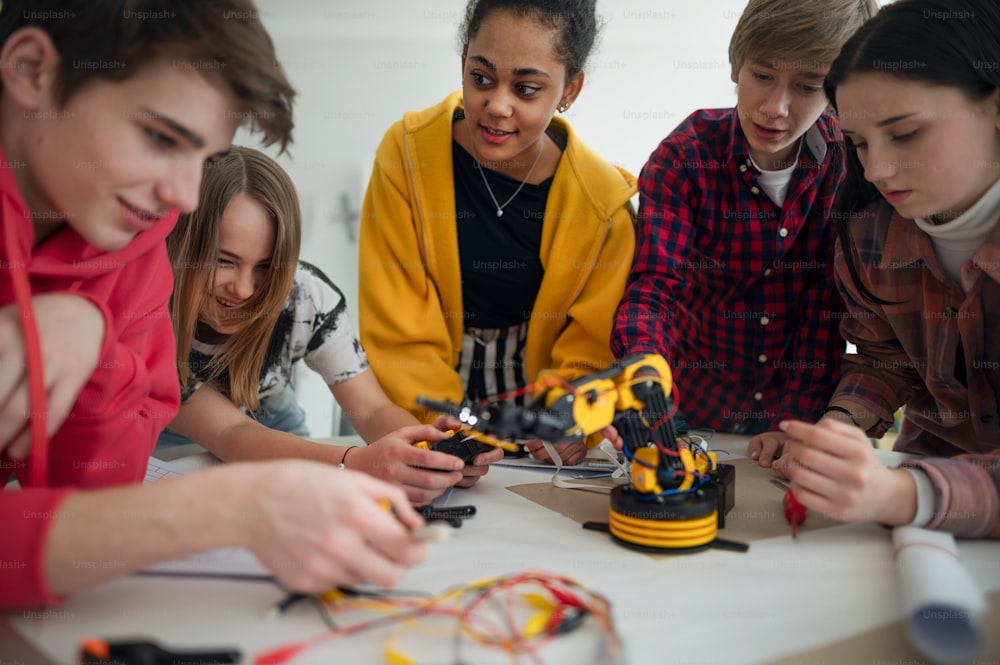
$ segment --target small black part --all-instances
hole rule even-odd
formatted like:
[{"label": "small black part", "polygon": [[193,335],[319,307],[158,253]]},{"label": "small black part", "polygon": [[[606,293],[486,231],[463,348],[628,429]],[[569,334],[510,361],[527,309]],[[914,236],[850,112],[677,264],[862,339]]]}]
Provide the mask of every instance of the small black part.
[{"label": "small black part", "polygon": [[570,633],[580,627],[589,613],[586,609],[580,608],[567,613],[562,621],[556,626],[552,632],[553,635],[562,635]]},{"label": "small black part", "polygon": [[724,496],[724,509],[719,513],[728,513],[734,508],[736,491],[735,492],[736,472],[735,465],[721,463],[717,465],[717,475],[722,486],[720,491]]},{"label": "small black part", "polygon": [[588,521],[583,523],[583,528],[587,530],[591,530],[606,533],[610,533],[610,526],[608,522]]},{"label": "small black part", "polygon": [[239,650],[230,648],[211,651],[199,651],[177,652],[167,650],[152,641],[129,641],[107,642],[109,651],[107,659],[99,657],[87,651],[80,653],[81,665],[158,665],[226,665],[240,662],[242,654]]},{"label": "small black part", "polygon": [[710,545],[715,548],[730,551],[743,553],[749,550],[749,544],[720,538],[716,538]]},{"label": "small black part", "polygon": [[504,458],[521,458],[529,456],[527,450],[523,444],[518,444],[517,450],[512,450],[504,449]]},{"label": "small black part", "polygon": [[684,521],[705,518],[717,513],[717,487],[713,484],[706,484],[693,494],[689,493],[665,496],[656,501],[646,501],[639,498],[630,485],[619,485],[613,488],[610,495],[612,511],[626,517],[643,520],[664,521]]},{"label": "small black part", "polygon": [[416,509],[426,521],[444,520],[449,522],[456,519],[460,522],[464,519],[470,518],[476,514],[476,507],[471,505],[448,507],[437,507],[430,504],[416,508]]},{"label": "small black part", "polygon": [[445,439],[435,442],[431,444],[431,450],[445,453],[453,455],[463,460],[466,464],[471,463],[474,458],[481,453],[490,451],[495,447],[470,438],[463,430]]}]

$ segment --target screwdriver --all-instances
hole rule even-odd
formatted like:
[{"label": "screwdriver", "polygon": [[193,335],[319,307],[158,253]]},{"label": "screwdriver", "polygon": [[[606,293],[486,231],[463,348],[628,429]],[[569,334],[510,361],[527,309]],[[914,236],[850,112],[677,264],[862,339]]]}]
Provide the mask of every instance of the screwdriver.
[{"label": "screwdriver", "polygon": [[806,507],[799,502],[790,489],[785,492],[782,503],[784,510],[785,517],[791,527],[793,538],[797,537],[798,527],[805,522],[807,510]]}]

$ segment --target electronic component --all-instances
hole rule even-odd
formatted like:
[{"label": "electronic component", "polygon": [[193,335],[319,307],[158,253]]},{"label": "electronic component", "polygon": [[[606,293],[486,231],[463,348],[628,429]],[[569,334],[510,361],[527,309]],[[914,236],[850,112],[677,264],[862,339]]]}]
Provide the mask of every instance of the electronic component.
[{"label": "electronic component", "polygon": [[723,472],[714,455],[694,440],[676,438],[671,421],[675,408],[670,367],[661,355],[639,354],[622,359],[607,369],[568,382],[551,376],[521,390],[538,395],[531,403],[522,406],[505,400],[505,396],[473,406],[417,398],[420,405],[450,415],[486,436],[507,440],[535,438],[551,442],[580,441],[612,424],[624,440],[624,455],[631,468],[631,483],[612,490],[609,527],[612,537],[621,544],[639,549],[679,551],[698,551],[712,544],[734,497],[735,469],[730,466]]},{"label": "electronic component", "polygon": [[421,441],[413,445],[420,448],[453,455],[460,458],[467,464],[471,463],[475,457],[481,453],[493,450],[493,445],[478,441],[466,431],[462,430],[453,433],[447,438],[435,442]]}]

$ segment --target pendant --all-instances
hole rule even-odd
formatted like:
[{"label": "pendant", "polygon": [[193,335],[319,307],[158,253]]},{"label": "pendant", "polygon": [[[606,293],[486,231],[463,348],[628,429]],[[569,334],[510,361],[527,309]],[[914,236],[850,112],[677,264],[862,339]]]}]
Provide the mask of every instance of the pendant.
[{"label": "pendant", "polygon": [[497,209],[497,213],[496,214],[498,218],[503,216],[503,210],[501,209]]}]

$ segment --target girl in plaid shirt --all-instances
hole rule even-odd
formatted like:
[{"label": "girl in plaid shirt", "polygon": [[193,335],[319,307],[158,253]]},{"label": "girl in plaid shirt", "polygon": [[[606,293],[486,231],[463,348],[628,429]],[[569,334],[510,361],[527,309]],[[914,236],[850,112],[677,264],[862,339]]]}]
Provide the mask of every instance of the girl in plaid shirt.
[{"label": "girl in plaid shirt", "polygon": [[[789,477],[802,504],[841,519],[943,529],[965,537],[1000,537],[1000,335],[1000,108],[1000,8],[991,0],[901,0],[886,7],[847,42],[826,80],[827,95],[839,112],[843,132],[850,144],[849,171],[837,247],[836,276],[850,314],[841,327],[845,337],[858,345],[858,355],[845,357],[841,379],[829,405],[835,410],[814,426],[803,422],[781,423],[787,439],[775,469]],[[892,423],[894,411],[906,405],[896,450],[931,456],[892,470],[881,465],[867,438],[882,435]]]}]

